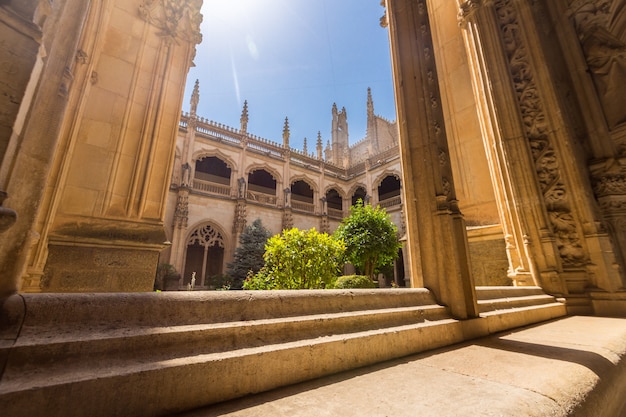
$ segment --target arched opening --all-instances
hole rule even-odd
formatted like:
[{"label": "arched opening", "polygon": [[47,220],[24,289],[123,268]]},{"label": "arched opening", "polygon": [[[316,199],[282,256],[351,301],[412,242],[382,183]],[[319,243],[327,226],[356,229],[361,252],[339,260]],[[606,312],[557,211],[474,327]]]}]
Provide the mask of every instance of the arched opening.
[{"label": "arched opening", "polygon": [[230,185],[231,174],[231,170],[226,163],[217,157],[213,156],[209,157],[205,157],[196,161],[195,170],[195,178],[205,181],[226,185]]},{"label": "arched opening", "polygon": [[362,187],[358,187],[354,192],[351,199],[351,205],[355,205],[359,199],[361,199],[365,205],[367,202],[367,194],[366,190]]},{"label": "arched opening", "polygon": [[190,284],[195,271],[195,287],[204,287],[221,276],[223,272],[224,251],[225,243],[222,234],[209,224],[205,224],[195,229],[191,234],[187,242],[187,247],[183,280],[183,285]]},{"label": "arched opening", "polygon": [[226,163],[217,157],[211,156],[197,160],[195,164],[195,174],[194,189],[217,194],[226,195],[230,195],[230,190],[231,170]]},{"label": "arched opening", "polygon": [[263,169],[259,169],[253,171],[248,174],[248,185],[247,198],[254,201],[269,204],[276,204],[276,187],[277,181],[269,172]]},{"label": "arched opening", "polygon": [[378,187],[378,200],[381,207],[388,207],[398,205],[401,203],[400,195],[401,189],[401,184],[399,179],[396,176],[390,175],[383,179]]},{"label": "arched opening", "polygon": [[294,182],[291,186],[291,205],[293,209],[309,212],[314,212],[314,200],[313,198],[314,192],[310,185],[306,182],[302,180],[299,180]]},{"label": "arched opening", "polygon": [[343,200],[341,196],[337,190],[331,187],[326,193],[327,214],[332,217],[340,218],[343,217]]}]

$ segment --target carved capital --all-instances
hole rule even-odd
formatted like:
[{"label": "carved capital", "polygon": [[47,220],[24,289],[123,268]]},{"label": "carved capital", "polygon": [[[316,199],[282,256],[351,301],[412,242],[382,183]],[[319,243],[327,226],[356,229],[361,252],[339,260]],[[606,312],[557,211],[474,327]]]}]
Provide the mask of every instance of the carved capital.
[{"label": "carved capital", "polygon": [[464,26],[477,10],[492,3],[492,0],[467,0],[462,2],[459,6],[458,19],[459,25]]},{"label": "carved capital", "polygon": [[626,196],[626,173],[618,173],[616,174],[608,174],[595,178],[593,182],[593,187],[595,195],[599,198],[611,195],[622,195]]}]

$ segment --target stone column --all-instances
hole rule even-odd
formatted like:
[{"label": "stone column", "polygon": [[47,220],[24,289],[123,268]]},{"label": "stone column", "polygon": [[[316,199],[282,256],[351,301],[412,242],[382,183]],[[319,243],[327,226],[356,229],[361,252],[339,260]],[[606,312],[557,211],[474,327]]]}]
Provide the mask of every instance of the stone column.
[{"label": "stone column", "polygon": [[[48,21],[55,22],[43,27],[49,35],[44,46],[41,29],[45,16],[40,9],[48,3],[43,1],[21,0],[4,2],[0,6],[0,16],[4,34],[12,43],[0,49],[0,54],[8,52],[10,67],[0,64],[0,68],[9,68],[9,74],[1,74],[13,90],[0,96],[12,98],[9,108],[3,107],[0,112],[10,118],[2,120],[0,128],[1,142],[0,186],[8,195],[3,205],[17,212],[17,220],[12,228],[3,233],[0,242],[0,296],[10,295],[18,290],[20,278],[26,266],[28,252],[37,235],[34,231],[38,213],[48,179],[55,152],[62,120],[68,101],[68,93],[73,80],[72,70],[77,63],[77,46],[90,1],[62,0],[55,4],[54,14]],[[19,53],[11,52],[11,47],[18,47]]]},{"label": "stone column", "polygon": [[474,70],[472,80],[483,131],[483,137],[500,211],[510,264],[509,275],[519,285],[541,285],[547,292],[557,295],[583,294],[588,287],[598,287],[612,291],[621,285],[616,260],[593,198],[585,163],[586,158],[570,118],[574,115],[567,97],[570,86],[563,80],[562,54],[552,35],[543,35],[552,29],[548,20],[549,10],[543,0],[531,3],[512,0],[473,0],[460,2],[460,14],[468,56]]},{"label": "stone column", "polygon": [[438,78],[433,48],[427,4],[425,0],[387,0],[387,18],[390,34],[392,62],[400,138],[400,150],[404,181],[403,191],[407,220],[407,237],[411,282],[412,287],[429,287],[439,302],[449,307],[452,314],[460,319],[476,317],[478,313],[475,291],[470,271],[465,223],[457,202],[450,163],[447,140],[438,83]]},{"label": "stone column", "polygon": [[[39,247],[45,249],[45,267],[40,286],[43,291],[151,291],[159,253],[163,249],[165,204],[168,193],[186,75],[199,40],[200,0],[187,0],[178,2],[135,0],[131,3],[114,0],[109,7],[100,7],[100,14],[93,24],[85,25],[85,36],[94,37],[90,52],[91,83],[84,89],[77,89],[70,93],[79,101],[75,112],[66,112],[64,123],[69,128],[61,134],[61,139],[69,152],[59,152],[56,181],[50,192],[51,202]],[[113,34],[129,48],[115,48],[110,45]],[[106,26],[102,22],[127,21],[128,25]]]}]

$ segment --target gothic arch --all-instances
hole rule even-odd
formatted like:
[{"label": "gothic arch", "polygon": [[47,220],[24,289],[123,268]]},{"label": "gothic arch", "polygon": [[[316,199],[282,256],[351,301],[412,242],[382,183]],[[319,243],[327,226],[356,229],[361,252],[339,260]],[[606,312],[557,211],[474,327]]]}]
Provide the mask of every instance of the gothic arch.
[{"label": "gothic arch", "polygon": [[309,186],[313,191],[315,194],[319,192],[319,188],[315,180],[314,180],[310,178],[305,175],[297,175],[299,176],[295,176],[290,179],[290,186],[294,184],[294,183],[298,181],[302,181],[309,185]]},{"label": "gothic arch", "polygon": [[390,176],[394,177],[400,182],[401,188],[402,186],[402,176],[400,172],[396,170],[386,170],[384,171],[378,175],[373,183],[374,188],[375,187],[379,187],[384,179]]},{"label": "gothic arch", "polygon": [[258,170],[264,170],[266,171],[273,176],[277,183],[277,184],[282,182],[282,178],[278,171],[276,169],[272,168],[267,164],[253,164],[246,167],[246,168],[244,172],[244,177],[247,178],[250,173],[255,171]]},{"label": "gothic arch", "polygon": [[366,185],[362,183],[358,183],[354,184],[350,187],[348,192],[347,194],[350,198],[357,190],[357,189],[361,188],[366,191],[366,194],[369,194],[369,190],[368,190]]},{"label": "gothic arch", "polygon": [[197,161],[207,157],[215,157],[221,160],[234,172],[236,169],[236,164],[234,160],[230,157],[222,152],[218,149],[213,149],[209,150],[205,149],[197,150],[193,155],[193,161]]},{"label": "gothic arch", "polygon": [[339,195],[343,198],[345,198],[347,194],[343,188],[339,185],[335,183],[328,185],[324,188],[323,195],[325,196],[332,189],[336,190]]}]

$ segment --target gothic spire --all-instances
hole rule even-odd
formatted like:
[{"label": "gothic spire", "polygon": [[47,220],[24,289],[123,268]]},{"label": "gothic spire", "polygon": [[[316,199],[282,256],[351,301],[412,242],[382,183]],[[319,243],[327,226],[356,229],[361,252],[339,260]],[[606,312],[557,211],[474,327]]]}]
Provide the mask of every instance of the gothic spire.
[{"label": "gothic spire", "polygon": [[303,153],[308,156],[308,154],[307,139],[305,136],[303,143]]},{"label": "gothic spire", "polygon": [[370,87],[368,87],[367,92],[367,118],[369,119],[374,117],[374,106]]},{"label": "gothic spire", "polygon": [[242,133],[247,133],[247,127],[249,119],[248,114],[248,104],[246,99],[244,103],[242,112],[240,120],[240,125],[241,125],[240,129]]},{"label": "gothic spire", "polygon": [[290,134],[288,118],[287,116],[285,119],[283,131],[283,145],[285,148],[289,148],[289,140]]},{"label": "gothic spire", "polygon": [[199,101],[199,81],[200,80],[196,79],[190,102],[190,114],[192,115],[196,115],[198,103]]},{"label": "gothic spire", "polygon": [[317,158],[321,160],[322,158],[323,160],[323,147],[322,142],[321,133],[322,132],[318,131],[316,147],[317,153]]}]

